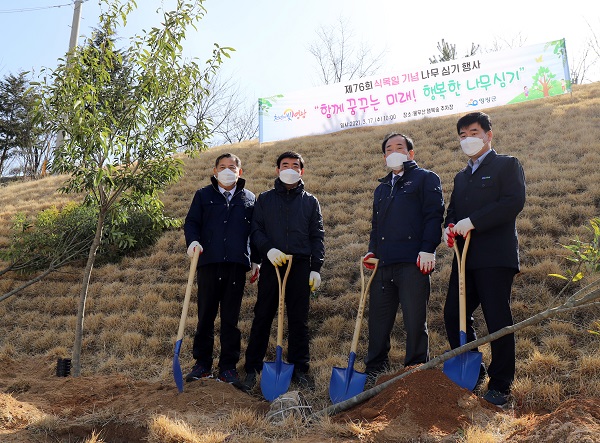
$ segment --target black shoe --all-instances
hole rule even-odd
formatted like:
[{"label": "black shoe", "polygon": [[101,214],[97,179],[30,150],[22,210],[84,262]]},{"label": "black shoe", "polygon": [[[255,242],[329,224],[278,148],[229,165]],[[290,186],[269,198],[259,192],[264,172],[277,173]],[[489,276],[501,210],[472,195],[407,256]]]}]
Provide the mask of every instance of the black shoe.
[{"label": "black shoe", "polygon": [[217,380],[228,383],[239,389],[244,390],[244,386],[239,379],[239,377],[236,369],[229,369],[220,371]]},{"label": "black shoe", "polygon": [[243,382],[242,383],[242,389],[246,392],[248,392],[252,390],[255,386],[257,381],[257,374],[259,374],[255,371],[250,371],[252,372],[247,373],[245,378]]},{"label": "black shoe", "polygon": [[236,382],[239,382],[239,377],[236,369],[227,369],[229,370],[224,370],[220,371],[218,376],[218,380],[221,381],[232,384]]},{"label": "black shoe", "polygon": [[373,369],[366,369],[365,373],[367,374],[367,377],[365,385],[365,389],[369,389],[375,386],[377,381],[378,377],[389,370],[389,365],[383,365]]},{"label": "black shoe", "polygon": [[315,383],[313,378],[308,374],[304,372],[300,371],[295,371],[292,377],[292,381],[296,383],[301,389],[306,389],[311,391],[315,391]]},{"label": "black shoe", "polygon": [[212,378],[213,376],[211,370],[202,364],[197,362],[193,367],[190,373],[186,375],[186,382],[191,382],[203,378]]},{"label": "black shoe", "polygon": [[365,374],[367,375],[367,376],[365,384],[365,390],[373,388],[376,384],[379,373],[375,372],[369,372]]},{"label": "black shoe", "polygon": [[483,399],[494,405],[501,407],[505,405],[508,401],[509,394],[494,390],[488,390],[488,392],[484,395]]}]

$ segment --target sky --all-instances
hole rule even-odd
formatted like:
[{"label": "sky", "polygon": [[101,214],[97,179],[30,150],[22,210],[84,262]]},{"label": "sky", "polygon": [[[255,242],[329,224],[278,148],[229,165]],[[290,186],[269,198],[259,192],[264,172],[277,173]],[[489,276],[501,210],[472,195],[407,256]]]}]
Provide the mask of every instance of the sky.
[{"label": "sky", "polygon": [[[306,48],[317,40],[316,31],[322,26],[335,26],[343,18],[357,45],[365,42],[377,53],[386,50],[385,63],[377,74],[390,75],[407,68],[425,68],[433,55],[440,55],[436,45],[443,39],[456,45],[459,56],[465,55],[474,43],[489,49],[496,43],[506,47],[520,41],[522,46],[565,38],[569,63],[580,61],[587,41],[595,33],[600,42],[600,2],[596,0],[574,0],[559,3],[510,0],[487,2],[434,0],[409,2],[394,0],[207,0],[203,3],[207,13],[199,23],[197,31],[190,32],[184,46],[186,57],[197,57],[202,61],[209,59],[214,43],[237,49],[222,67],[223,74],[236,80],[242,91],[252,100],[277,94],[301,90],[320,85],[316,61]],[[42,67],[53,68],[68,49],[73,18],[73,0],[0,0],[0,78],[24,70],[39,72]],[[175,0],[137,0],[138,8],[130,16],[127,26],[121,35],[125,37],[160,24],[160,16],[155,11],[163,5],[170,10]],[[82,5],[79,35],[89,36],[92,29],[97,26],[101,8],[97,0],[86,0]],[[587,81],[600,81],[600,60],[586,76]]]}]

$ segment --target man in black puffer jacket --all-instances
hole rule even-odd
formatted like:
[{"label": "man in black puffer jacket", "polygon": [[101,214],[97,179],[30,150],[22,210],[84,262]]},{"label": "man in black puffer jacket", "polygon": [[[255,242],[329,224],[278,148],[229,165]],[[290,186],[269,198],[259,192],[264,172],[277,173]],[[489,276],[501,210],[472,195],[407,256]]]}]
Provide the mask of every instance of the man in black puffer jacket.
[{"label": "man in black puffer jacket", "polygon": [[196,363],[192,370],[185,378],[188,382],[211,376],[214,341],[214,323],[219,307],[221,320],[220,335],[221,348],[218,379],[241,388],[236,367],[240,357],[241,335],[238,325],[239,316],[247,271],[252,270],[251,282],[255,281],[258,275],[260,260],[255,252],[251,253],[249,238],[252,215],[255,202],[255,195],[245,188],[245,180],[240,177],[242,173],[240,158],[227,152],[216,159],[211,184],[197,190],[185,220],[184,231],[189,255],[193,256],[194,248],[201,248],[197,271],[198,293],[198,323],[193,345],[193,353]]},{"label": "man in black puffer jacket", "polygon": [[278,176],[272,189],[260,194],[254,209],[250,239],[263,258],[253,321],[246,356],[245,368],[247,376],[244,383],[247,390],[252,389],[256,382],[256,376],[261,371],[268,344],[272,323],[278,308],[278,285],[275,267],[281,267],[282,276],[287,265],[287,255],[292,255],[293,259],[286,287],[285,300],[289,332],[288,341],[288,360],[294,367],[293,381],[303,388],[314,389],[314,382],[308,374],[309,366],[309,339],[308,320],[310,292],[318,289],[321,282],[320,273],[325,254],[323,221],[319,201],[304,189],[304,184],[301,178],[304,172],[304,162],[300,154],[293,152],[285,152],[278,157],[276,172]]}]

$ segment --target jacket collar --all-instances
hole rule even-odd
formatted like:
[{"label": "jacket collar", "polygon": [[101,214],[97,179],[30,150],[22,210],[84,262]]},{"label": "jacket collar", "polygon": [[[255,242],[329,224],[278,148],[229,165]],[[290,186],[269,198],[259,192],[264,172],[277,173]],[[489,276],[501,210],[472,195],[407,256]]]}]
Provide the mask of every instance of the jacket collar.
[{"label": "jacket collar", "polygon": [[[404,172],[403,177],[404,177],[412,171],[418,167],[417,163],[413,160],[409,161],[404,163]],[[387,175],[377,180],[380,182],[383,183],[391,184],[391,182],[393,175],[393,171],[390,171]]]},{"label": "jacket collar", "polygon": [[[240,177],[239,177],[236,184],[236,194],[241,191],[245,188],[245,184],[246,182],[244,178]],[[218,181],[213,174],[210,178],[213,187],[218,193],[219,191],[219,186]]]},{"label": "jacket collar", "polygon": [[[491,162],[497,157],[497,153],[496,151],[492,149],[485,157],[479,166],[476,170],[476,172],[480,170],[483,167]],[[462,171],[461,170],[462,173],[471,174],[471,167],[468,163]]]},{"label": "jacket collar", "polygon": [[303,191],[304,189],[304,183],[301,178],[299,184],[295,188],[288,190],[280,179],[281,178],[276,178],[274,182],[274,186],[275,190],[279,193],[299,193]]}]

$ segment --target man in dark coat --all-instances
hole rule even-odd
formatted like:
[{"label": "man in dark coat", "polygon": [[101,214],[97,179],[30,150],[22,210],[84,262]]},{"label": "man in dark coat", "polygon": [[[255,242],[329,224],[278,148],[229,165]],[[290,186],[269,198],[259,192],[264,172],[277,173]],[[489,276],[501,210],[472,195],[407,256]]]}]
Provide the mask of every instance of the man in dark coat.
[{"label": "man in dark coat", "polygon": [[301,178],[304,172],[304,160],[299,153],[288,151],[278,156],[276,172],[278,176],[272,189],[259,194],[255,207],[252,222],[251,241],[260,253],[262,260],[261,273],[250,336],[245,356],[246,377],[244,383],[246,390],[252,389],[256,382],[257,374],[262,370],[273,320],[277,312],[279,290],[275,267],[279,267],[282,277],[286,270],[288,254],[293,256],[285,294],[288,331],[288,362],[294,365],[293,381],[302,388],[314,389],[314,382],[309,373],[309,336],[308,321],[310,293],[318,289],[321,283],[320,270],[323,264],[325,251],[323,220],[318,199],[304,189],[304,183]]},{"label": "man in dark coat", "polygon": [[405,366],[412,366],[429,361],[429,340],[427,322],[427,312],[430,293],[430,274],[435,266],[435,251],[440,242],[444,211],[444,202],[440,179],[434,172],[419,167],[414,160],[415,153],[412,139],[401,133],[390,133],[384,139],[381,147],[385,163],[392,170],[381,181],[374,194],[372,225],[368,252],[363,259],[367,268],[374,267],[365,261],[372,257],[379,259],[378,270],[371,287],[369,302],[369,347],[365,362],[370,384],[374,382],[377,375],[389,369],[390,338],[399,306],[402,310],[406,339]]},{"label": "man in dark coat", "polygon": [[212,376],[212,369],[214,338],[214,322],[220,306],[220,337],[221,351],[218,365],[219,369],[218,379],[241,388],[236,367],[240,357],[241,332],[238,328],[238,322],[247,271],[252,270],[251,282],[255,281],[259,273],[258,257],[252,257],[249,239],[252,215],[255,202],[255,195],[245,188],[240,159],[233,154],[225,153],[216,158],[211,184],[200,189],[196,192],[185,220],[184,231],[189,256],[193,256],[195,248],[200,248],[200,254],[197,271],[198,295],[198,323],[193,345],[193,353],[196,363],[186,378],[188,382]]},{"label": "man in dark coat", "polygon": [[[471,238],[466,260],[466,290],[467,342],[476,339],[472,314],[480,304],[490,334],[513,324],[510,303],[511,290],[514,276],[519,270],[519,257],[516,218],[523,208],[525,201],[525,178],[521,164],[516,157],[497,154],[491,146],[493,136],[491,120],[486,113],[476,112],[465,115],[457,121],[457,129],[462,150],[469,157],[468,165],[455,176],[453,189],[445,220],[444,240],[450,248],[456,239],[462,251],[464,236],[470,231]],[[501,407],[507,402],[515,371],[515,334],[510,334],[491,342],[491,362],[487,371],[490,378],[484,399]],[[459,347],[459,294],[456,258],[453,263],[444,311],[446,330],[452,348]],[[486,370],[482,365],[479,384],[484,380]]]}]

